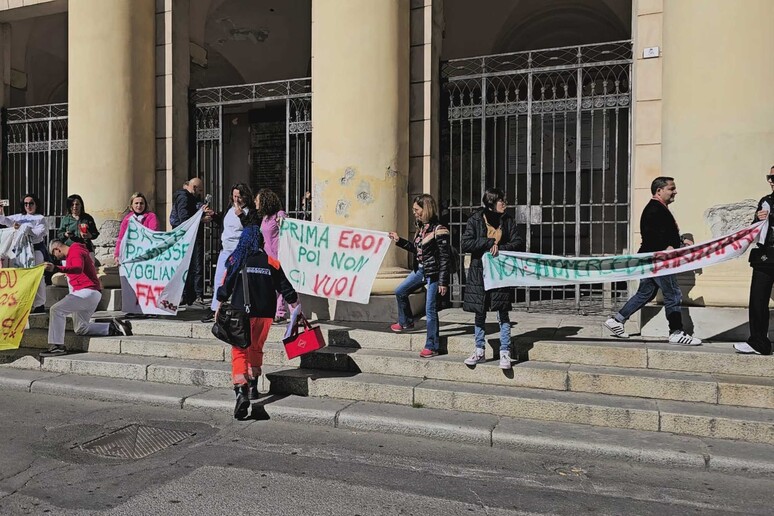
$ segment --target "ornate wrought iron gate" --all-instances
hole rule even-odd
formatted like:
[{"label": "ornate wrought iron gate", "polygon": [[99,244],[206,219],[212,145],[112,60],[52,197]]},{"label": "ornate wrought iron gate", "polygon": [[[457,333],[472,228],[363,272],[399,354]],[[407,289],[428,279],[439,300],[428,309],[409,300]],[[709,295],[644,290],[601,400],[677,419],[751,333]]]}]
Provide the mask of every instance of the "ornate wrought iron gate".
[{"label": "ornate wrought iron gate", "polygon": [[68,112],[66,103],[4,109],[3,127],[2,196],[10,200],[11,206],[6,212],[17,213],[20,209],[18,202],[25,193],[35,193],[41,199],[43,212],[49,216],[49,227],[56,227],[56,220],[64,213],[67,187]]},{"label": "ornate wrought iron gate", "polygon": [[[192,162],[194,173],[202,178],[207,192],[213,194],[213,207],[217,212],[227,206],[230,199],[230,192],[225,191],[229,186],[224,184],[223,158],[224,154],[223,128],[224,112],[232,106],[256,104],[263,106],[284,105],[285,117],[284,183],[281,191],[276,192],[285,202],[285,211],[292,217],[301,217],[304,213],[301,200],[304,193],[311,190],[311,78],[198,89],[192,92],[191,101],[194,112],[195,140],[195,150]],[[220,245],[218,231],[205,225],[205,287],[211,286],[212,266],[215,262]],[[259,143],[256,149],[256,159],[261,159],[261,148]],[[253,187],[265,186],[254,183]]]},{"label": "ornate wrought iron gate", "polygon": [[[448,207],[448,217],[454,243],[459,246],[468,215],[479,207],[484,189],[492,185],[504,189],[508,196],[510,214],[514,216],[530,252],[569,256],[593,256],[622,253],[629,245],[631,150],[631,40],[607,43],[540,50],[454,60],[444,63],[442,70],[444,111],[447,117],[442,124],[441,204]],[[566,287],[517,289],[517,306],[529,309],[571,310],[589,312],[613,309],[627,294],[626,282]],[[465,283],[453,287],[453,300],[461,301]]]}]

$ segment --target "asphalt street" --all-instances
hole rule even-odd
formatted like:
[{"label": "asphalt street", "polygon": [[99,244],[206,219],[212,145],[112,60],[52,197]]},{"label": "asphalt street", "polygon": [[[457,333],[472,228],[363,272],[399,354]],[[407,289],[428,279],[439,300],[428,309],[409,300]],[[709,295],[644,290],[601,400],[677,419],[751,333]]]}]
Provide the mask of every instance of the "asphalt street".
[{"label": "asphalt street", "polygon": [[[223,414],[57,397],[13,391],[0,391],[0,514],[102,514],[227,515],[250,514],[282,515],[321,514],[341,515],[480,514],[631,514],[646,515],[691,514],[771,514],[774,497],[774,478],[726,474],[692,469],[669,469],[623,462],[530,454],[401,436],[297,425],[269,420],[237,422]],[[90,441],[133,424],[187,433],[186,439],[140,459],[106,458],[82,450]]]}]

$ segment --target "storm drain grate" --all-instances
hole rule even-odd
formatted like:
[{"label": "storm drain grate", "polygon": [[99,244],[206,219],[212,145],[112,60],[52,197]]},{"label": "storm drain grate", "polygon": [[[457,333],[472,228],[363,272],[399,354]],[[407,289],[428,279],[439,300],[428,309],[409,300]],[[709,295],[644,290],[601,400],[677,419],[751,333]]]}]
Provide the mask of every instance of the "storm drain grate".
[{"label": "storm drain grate", "polygon": [[132,459],[141,459],[175,444],[196,434],[137,424],[132,424],[117,430],[109,434],[96,438],[81,445],[81,449],[87,452],[104,457]]}]

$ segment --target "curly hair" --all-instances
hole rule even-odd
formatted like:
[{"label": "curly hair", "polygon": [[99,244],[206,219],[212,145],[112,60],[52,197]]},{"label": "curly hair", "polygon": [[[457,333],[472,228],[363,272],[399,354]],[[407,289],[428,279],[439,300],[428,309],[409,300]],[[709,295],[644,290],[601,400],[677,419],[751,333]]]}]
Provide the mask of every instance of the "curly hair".
[{"label": "curly hair", "polygon": [[271,189],[263,188],[258,191],[256,196],[257,212],[261,219],[274,215],[282,210],[282,205],[280,200],[276,193],[274,193]]}]

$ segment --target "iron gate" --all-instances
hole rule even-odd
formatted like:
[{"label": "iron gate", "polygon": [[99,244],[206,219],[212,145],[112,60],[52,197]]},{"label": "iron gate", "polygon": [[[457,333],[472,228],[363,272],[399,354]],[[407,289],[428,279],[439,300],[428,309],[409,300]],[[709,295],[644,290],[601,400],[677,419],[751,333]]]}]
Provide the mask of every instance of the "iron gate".
[{"label": "iron gate", "polygon": [[[224,184],[224,153],[223,124],[225,111],[233,106],[245,106],[258,103],[262,106],[284,106],[284,183],[277,187],[277,194],[285,199],[284,207],[287,214],[292,217],[302,217],[307,214],[301,204],[302,197],[306,191],[311,191],[311,78],[198,89],[192,91],[191,100],[194,112],[195,126],[195,151],[192,163],[194,174],[201,178],[207,191],[213,194],[213,209],[220,212],[229,204],[231,192],[225,191],[228,186]],[[220,231],[205,224],[205,288],[209,290],[220,245]],[[253,135],[251,149],[255,149],[251,154],[254,160],[263,160],[260,137]],[[254,189],[265,185],[252,184]]]},{"label": "iron gate", "polygon": [[[468,215],[479,207],[483,191],[490,186],[500,187],[508,194],[509,213],[514,216],[529,252],[568,256],[596,256],[622,253],[627,249],[630,214],[631,137],[631,40],[608,43],[557,48],[452,60],[442,65],[443,110],[446,116],[441,132],[442,155],[441,194],[442,213],[450,226],[454,243],[459,247]],[[592,312],[614,309],[627,295],[626,282],[609,284],[517,289],[517,306],[524,308]],[[464,281],[452,288],[453,301],[462,301]],[[461,267],[470,262],[467,256]]]},{"label": "iron gate", "polygon": [[4,148],[2,166],[2,197],[10,200],[11,205],[5,213],[16,213],[20,211],[19,200],[27,193],[35,193],[43,204],[41,212],[48,215],[49,228],[55,229],[59,219],[65,211],[65,202],[67,194],[68,111],[66,103],[4,109],[3,123],[3,134]]}]

